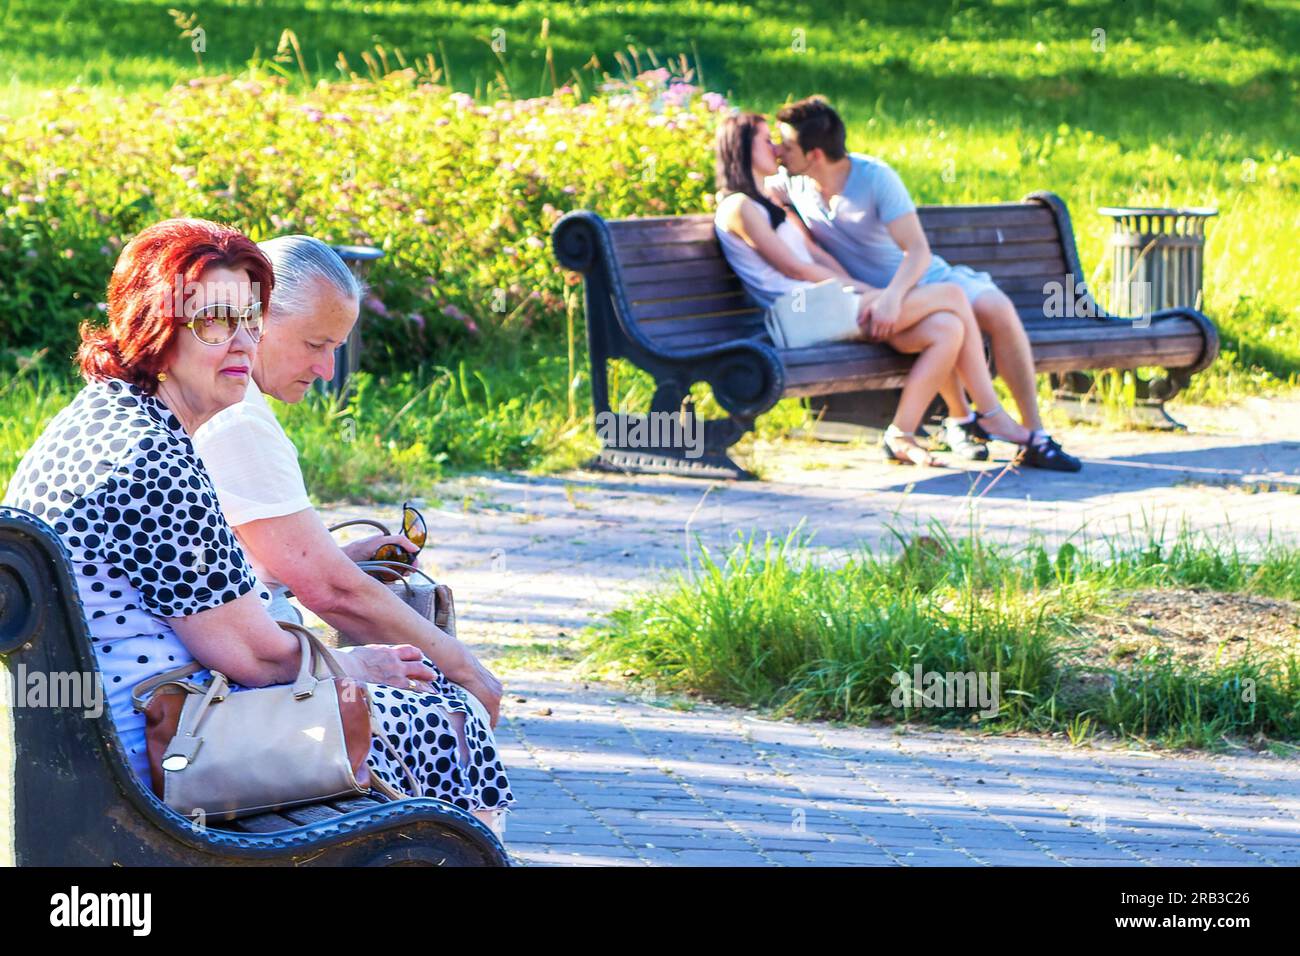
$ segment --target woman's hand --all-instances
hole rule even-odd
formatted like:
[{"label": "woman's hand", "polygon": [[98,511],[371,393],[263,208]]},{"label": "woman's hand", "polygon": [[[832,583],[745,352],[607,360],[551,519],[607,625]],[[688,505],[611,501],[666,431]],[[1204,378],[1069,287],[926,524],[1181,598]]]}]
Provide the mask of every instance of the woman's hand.
[{"label": "woman's hand", "polygon": [[[360,539],[341,546],[341,550],[355,563],[371,560],[380,547],[387,544],[394,544],[411,555],[421,550],[404,536],[405,535],[375,535]],[[415,559],[412,566],[418,567],[418,559]]]},{"label": "woman's hand", "polygon": [[884,341],[895,333],[901,310],[901,299],[897,294],[886,289],[865,306],[863,314],[868,319],[867,330],[868,338],[874,341]]},{"label": "woman's hand", "polygon": [[490,725],[495,728],[499,719],[499,710],[503,687],[500,681],[480,662],[467,651],[468,661],[456,674],[444,672],[447,677],[473,695],[484,705],[490,716]]},{"label": "woman's hand", "polygon": [[871,321],[872,313],[872,306],[882,293],[883,290],[861,284],[855,282],[854,287],[860,297],[859,304],[859,312],[857,320],[861,335],[864,340],[873,341]]},{"label": "woman's hand", "polygon": [[431,690],[430,682],[437,675],[432,668],[423,663],[423,653],[413,645],[368,644],[356,647],[347,652],[336,655],[347,675],[363,683],[385,684],[397,688]]}]

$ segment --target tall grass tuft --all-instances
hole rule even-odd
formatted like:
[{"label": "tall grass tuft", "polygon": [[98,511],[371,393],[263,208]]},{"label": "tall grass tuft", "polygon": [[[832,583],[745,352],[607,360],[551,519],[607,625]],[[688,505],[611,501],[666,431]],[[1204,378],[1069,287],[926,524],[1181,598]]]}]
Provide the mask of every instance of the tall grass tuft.
[{"label": "tall grass tuft", "polygon": [[[902,549],[862,549],[832,567],[797,534],[781,539],[748,537],[720,558],[702,548],[686,569],[618,610],[586,639],[587,667],[597,674],[621,670],[639,680],[791,716],[850,721],[923,719],[942,724],[977,722],[995,729],[1059,730],[1075,736],[1098,727],[1124,737],[1206,747],[1254,735],[1300,742],[1300,668],[1295,653],[1247,656],[1207,668],[1158,653],[1121,666],[1100,668],[1079,664],[1069,651],[1083,638],[1078,628],[1091,612],[1117,607],[1122,590],[1176,585],[1295,596],[1300,553],[1273,543],[1254,555],[1182,532],[1168,543],[1155,539],[1126,549],[1117,544],[1089,551],[1069,541],[1052,551],[1038,542],[1017,550],[989,545],[976,536],[954,538],[937,529],[926,536],[900,540]],[[910,698],[894,699],[898,674],[911,675],[918,665],[922,672],[998,674],[1001,702],[998,714],[979,716],[967,706],[913,707]]]}]

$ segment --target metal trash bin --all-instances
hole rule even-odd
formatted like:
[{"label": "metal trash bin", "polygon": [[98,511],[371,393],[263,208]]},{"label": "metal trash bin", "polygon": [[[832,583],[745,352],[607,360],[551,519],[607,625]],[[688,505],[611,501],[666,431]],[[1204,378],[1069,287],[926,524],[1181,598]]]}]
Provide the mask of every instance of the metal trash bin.
[{"label": "metal trash bin", "polygon": [[[359,317],[347,339],[336,350],[335,376],[328,382],[321,381],[316,384],[323,393],[333,395],[339,402],[343,398],[349,377],[359,369],[362,345],[361,322]],[[373,262],[384,256],[383,250],[369,245],[339,245],[331,247],[348,266],[355,276],[364,281]]]},{"label": "metal trash bin", "polygon": [[1114,230],[1110,238],[1113,273],[1110,312],[1121,317],[1145,316],[1164,308],[1183,306],[1200,309],[1203,277],[1203,257],[1206,221],[1217,214],[1216,208],[1182,208],[1103,207],[1098,212],[1114,219]]}]

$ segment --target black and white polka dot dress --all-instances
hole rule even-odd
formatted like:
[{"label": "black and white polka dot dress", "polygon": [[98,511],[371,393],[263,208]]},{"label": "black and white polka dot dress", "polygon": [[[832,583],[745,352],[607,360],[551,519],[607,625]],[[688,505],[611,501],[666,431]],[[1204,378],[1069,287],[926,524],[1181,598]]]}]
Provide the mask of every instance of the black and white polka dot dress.
[{"label": "black and white polka dot dress", "polygon": [[[255,589],[268,606],[272,596],[258,581],[221,512],[213,485],[180,422],[164,403],[127,383],[112,379],[87,385],[49,424],[22,460],[5,494],[4,504],[29,511],[51,525],[71,553],[76,582],[105,686],[106,703],[131,766],[145,780],[149,779],[143,717],[130,704],[131,687],[146,678],[194,660],[168,621],[223,605]],[[384,733],[421,784],[424,795],[446,800],[468,810],[505,809],[514,801],[481,705],[468,706],[465,691],[440,676],[432,693],[368,685]],[[372,770],[399,789],[408,790],[405,778],[386,751],[376,744],[369,759]],[[446,712],[464,713],[469,760],[462,765],[455,734]]]},{"label": "black and white polka dot dress", "polygon": [[[434,669],[433,692],[407,690],[383,685],[368,685],[373,710],[389,743],[393,746],[422,788],[422,795],[442,799],[466,810],[492,809],[506,811],[515,801],[498,753],[486,710],[461,687],[451,682],[426,658],[424,663]],[[383,781],[405,793],[411,788],[404,773],[381,743],[375,740],[367,763]],[[463,714],[467,759],[462,763],[455,730],[446,714],[452,712]]]}]

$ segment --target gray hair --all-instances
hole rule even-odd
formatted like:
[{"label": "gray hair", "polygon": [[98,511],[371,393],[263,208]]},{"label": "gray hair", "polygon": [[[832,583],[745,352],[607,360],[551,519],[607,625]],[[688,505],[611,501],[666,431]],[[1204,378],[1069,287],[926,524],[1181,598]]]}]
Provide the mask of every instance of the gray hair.
[{"label": "gray hair", "polygon": [[270,316],[273,320],[276,314],[311,314],[315,281],[322,281],[341,296],[359,302],[366,292],[365,286],[348,268],[341,258],[329,245],[311,236],[297,234],[276,237],[260,243],[259,247],[273,265],[275,282],[272,294]]}]

